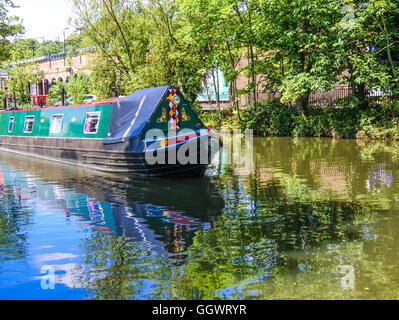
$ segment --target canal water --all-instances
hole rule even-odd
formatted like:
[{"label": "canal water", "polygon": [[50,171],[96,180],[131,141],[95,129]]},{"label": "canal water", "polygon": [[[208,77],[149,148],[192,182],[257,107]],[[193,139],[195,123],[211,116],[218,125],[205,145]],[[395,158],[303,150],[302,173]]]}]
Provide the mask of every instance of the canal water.
[{"label": "canal water", "polygon": [[223,148],[204,177],[193,179],[157,179],[108,174],[6,153],[0,153],[0,299],[399,299],[399,147],[382,143],[362,143],[355,140],[341,140],[302,138],[254,138],[254,164],[250,172],[243,173],[226,163]]}]

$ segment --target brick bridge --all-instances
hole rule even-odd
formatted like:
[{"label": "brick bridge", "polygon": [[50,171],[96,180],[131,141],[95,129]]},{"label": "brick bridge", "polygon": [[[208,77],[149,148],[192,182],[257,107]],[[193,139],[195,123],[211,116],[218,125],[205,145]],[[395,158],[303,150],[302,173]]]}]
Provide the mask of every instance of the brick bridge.
[{"label": "brick bridge", "polygon": [[44,78],[39,82],[35,84],[30,84],[30,92],[32,96],[40,96],[47,95],[50,87],[53,84],[57,81],[68,81],[69,78],[79,73],[90,73],[90,62],[93,57],[89,54],[81,54],[83,55],[69,56],[61,55],[40,57],[30,60],[38,66],[40,70],[44,72]]}]

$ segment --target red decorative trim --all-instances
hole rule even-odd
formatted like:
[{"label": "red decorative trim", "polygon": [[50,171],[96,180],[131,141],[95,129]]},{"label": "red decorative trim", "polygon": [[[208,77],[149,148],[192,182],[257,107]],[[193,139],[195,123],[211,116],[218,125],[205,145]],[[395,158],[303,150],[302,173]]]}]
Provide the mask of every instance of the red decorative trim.
[{"label": "red decorative trim", "polygon": [[102,105],[109,104],[121,98],[109,98],[111,99],[107,99],[90,103],[87,104],[77,105],[60,106],[54,107],[47,107],[39,108],[41,107],[29,109],[8,110],[0,110],[0,114],[1,113],[15,112],[28,111],[47,110],[52,109],[71,108],[76,107],[81,107],[97,105]]}]

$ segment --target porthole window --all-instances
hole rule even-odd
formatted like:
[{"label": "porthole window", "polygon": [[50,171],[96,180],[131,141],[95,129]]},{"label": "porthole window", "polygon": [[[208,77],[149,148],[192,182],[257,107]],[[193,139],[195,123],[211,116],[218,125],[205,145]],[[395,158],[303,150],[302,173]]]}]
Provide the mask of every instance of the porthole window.
[{"label": "porthole window", "polygon": [[35,117],[33,116],[26,116],[25,118],[24,129],[24,133],[32,133],[33,130],[34,120]]},{"label": "porthole window", "polygon": [[84,133],[87,134],[96,134],[98,130],[99,126],[100,116],[101,112],[87,112],[86,115],[84,127]]},{"label": "porthole window", "polygon": [[57,114],[52,116],[50,124],[50,134],[58,134],[60,133],[62,128],[64,114]]},{"label": "porthole window", "polygon": [[13,130],[14,122],[14,118],[13,116],[9,118],[8,131],[8,133],[11,133]]}]

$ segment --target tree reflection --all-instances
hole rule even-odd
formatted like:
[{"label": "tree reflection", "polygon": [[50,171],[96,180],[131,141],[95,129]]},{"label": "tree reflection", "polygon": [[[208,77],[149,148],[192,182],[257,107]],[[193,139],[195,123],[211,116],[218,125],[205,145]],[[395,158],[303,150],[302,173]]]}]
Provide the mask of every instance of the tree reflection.
[{"label": "tree reflection", "polygon": [[[265,283],[257,286],[259,291],[267,282],[276,293],[279,286],[288,281],[298,281],[298,273],[310,268],[312,277],[321,276],[323,268],[328,267],[328,275],[335,274],[337,278],[339,262],[332,257],[326,258],[326,244],[353,243],[362,239],[364,235],[363,224],[369,223],[375,219],[375,212],[357,203],[333,201],[325,197],[321,197],[316,190],[313,196],[306,196],[306,201],[297,197],[295,193],[287,194],[285,188],[275,181],[265,185],[260,184],[256,176],[252,177],[248,188],[243,192],[239,176],[226,175],[218,179],[221,187],[225,192],[226,204],[223,215],[216,221],[213,229],[197,231],[192,244],[186,252],[187,258],[182,266],[171,263],[171,259],[154,253],[149,246],[119,238],[103,238],[100,233],[85,242],[82,246],[86,253],[85,262],[88,270],[102,270],[102,276],[90,277],[93,273],[88,271],[85,277],[90,280],[86,285],[95,293],[94,298],[111,299],[133,298],[170,299],[209,299],[220,298],[226,295],[230,298],[248,298],[248,292],[255,282]],[[236,286],[241,283],[244,289],[227,294],[225,290]],[[321,291],[325,281],[332,282],[331,276],[318,280]],[[313,191],[302,188],[304,195]],[[335,287],[340,288],[339,281],[333,281]]]},{"label": "tree reflection", "polygon": [[[264,186],[257,185],[257,201],[262,204],[254,210],[243,205],[223,215],[217,222],[214,229],[206,231],[198,231],[190,251],[190,263],[186,266],[194,287],[202,288],[202,298],[208,299],[219,296],[218,290],[242,282],[246,279],[265,278],[270,279],[297,272],[300,264],[297,256],[304,252],[313,251],[326,243],[337,243],[362,239],[363,233],[359,220],[363,222],[373,220],[374,212],[357,204],[318,199],[305,203],[282,192],[282,188],[275,183]],[[310,265],[314,267],[315,263],[305,263],[301,262],[305,266]],[[212,290],[206,289],[213,283]]]},{"label": "tree reflection", "polygon": [[0,261],[16,260],[25,258],[27,254],[27,249],[28,245],[27,241],[28,235],[28,228],[31,224],[31,220],[30,216],[21,206],[21,198],[20,191],[17,186],[9,186],[1,183],[0,188]]}]

